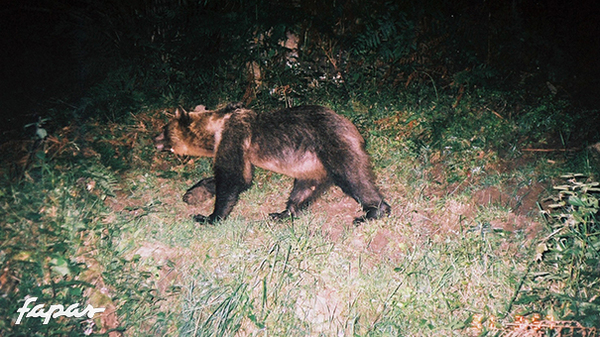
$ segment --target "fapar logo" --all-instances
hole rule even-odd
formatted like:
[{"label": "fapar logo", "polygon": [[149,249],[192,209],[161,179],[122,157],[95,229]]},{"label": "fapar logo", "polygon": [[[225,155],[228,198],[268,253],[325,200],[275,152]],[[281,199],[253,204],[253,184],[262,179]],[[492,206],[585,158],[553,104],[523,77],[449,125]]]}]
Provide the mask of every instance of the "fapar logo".
[{"label": "fapar logo", "polygon": [[20,324],[23,317],[26,313],[28,314],[24,317],[41,317],[45,318],[42,324],[48,324],[51,318],[56,318],[61,316],[70,317],[82,317],[86,315],[89,318],[93,318],[94,314],[97,313],[104,312],[106,308],[95,308],[90,304],[84,309],[80,311],[78,308],[79,303],[75,303],[69,306],[65,310],[64,306],[59,304],[55,305],[51,305],[47,311],[44,311],[45,304],[39,304],[30,309],[29,305],[37,300],[37,297],[29,297],[31,298],[26,298],[23,307],[17,309],[19,316],[15,323],[16,324]]}]

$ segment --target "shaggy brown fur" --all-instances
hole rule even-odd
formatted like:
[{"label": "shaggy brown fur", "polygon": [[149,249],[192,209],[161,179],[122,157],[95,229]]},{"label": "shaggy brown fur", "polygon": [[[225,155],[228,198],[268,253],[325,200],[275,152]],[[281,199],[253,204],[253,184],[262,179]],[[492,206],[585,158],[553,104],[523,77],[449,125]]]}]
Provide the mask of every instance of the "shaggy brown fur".
[{"label": "shaggy brown fur", "polygon": [[[156,148],[182,155],[209,156],[214,157],[214,187],[216,194],[214,212],[208,217],[200,215],[194,216],[197,221],[210,223],[227,217],[238,200],[239,194],[251,186],[253,170],[255,166],[296,178],[285,211],[270,214],[273,219],[281,219],[296,215],[333,183],[362,205],[366,215],[355,219],[356,223],[389,215],[391,209],[375,185],[369,157],[365,150],[364,140],[354,125],[345,118],[324,107],[318,106],[301,106],[278,111],[258,114],[237,104],[218,110],[210,111],[201,106],[191,113],[177,111],[175,118],[166,125],[162,134],[155,138]],[[196,186],[208,192],[212,186],[210,181],[201,181],[187,192],[191,194]]]}]

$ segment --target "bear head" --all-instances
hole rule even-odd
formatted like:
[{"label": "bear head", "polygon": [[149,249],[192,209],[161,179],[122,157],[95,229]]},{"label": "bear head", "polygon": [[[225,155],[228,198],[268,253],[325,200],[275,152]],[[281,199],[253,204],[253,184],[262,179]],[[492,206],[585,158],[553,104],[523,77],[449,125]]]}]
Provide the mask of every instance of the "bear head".
[{"label": "bear head", "polygon": [[215,147],[218,142],[225,122],[228,118],[229,114],[222,110],[211,111],[200,105],[195,108],[193,112],[187,112],[182,109],[177,109],[174,116],[163,128],[163,132],[154,139],[154,144],[159,151],[169,151],[178,155],[184,155],[214,157]]}]

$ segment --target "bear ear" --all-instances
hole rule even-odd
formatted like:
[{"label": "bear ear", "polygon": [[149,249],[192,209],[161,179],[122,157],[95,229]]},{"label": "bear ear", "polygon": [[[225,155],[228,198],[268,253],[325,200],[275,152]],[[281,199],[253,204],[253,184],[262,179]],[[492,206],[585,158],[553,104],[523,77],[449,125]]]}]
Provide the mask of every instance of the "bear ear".
[{"label": "bear ear", "polygon": [[190,117],[188,112],[186,111],[181,107],[180,107],[176,109],[175,114],[175,119],[179,121],[180,123],[185,124],[189,124],[190,120]]},{"label": "bear ear", "polygon": [[201,112],[206,111],[206,107],[203,105],[198,105],[194,108],[193,112]]}]

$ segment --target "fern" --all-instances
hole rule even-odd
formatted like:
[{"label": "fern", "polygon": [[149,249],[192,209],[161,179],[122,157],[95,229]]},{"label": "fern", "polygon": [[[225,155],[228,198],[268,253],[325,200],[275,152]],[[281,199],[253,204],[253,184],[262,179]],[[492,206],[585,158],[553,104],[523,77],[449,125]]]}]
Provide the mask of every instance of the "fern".
[{"label": "fern", "polygon": [[103,200],[106,196],[115,197],[115,190],[118,185],[118,180],[116,176],[115,177],[115,172],[110,170],[104,166],[99,164],[94,164],[85,170],[85,174],[87,179],[86,183],[86,187],[88,190],[99,189],[102,191],[101,197]]},{"label": "fern", "polygon": [[390,14],[378,19],[373,23],[367,25],[365,31],[357,36],[354,45],[353,50],[356,55],[366,55],[373,54],[384,60],[394,62],[407,55],[413,43],[414,29],[414,25],[407,18],[405,13],[397,13],[395,18]]}]

